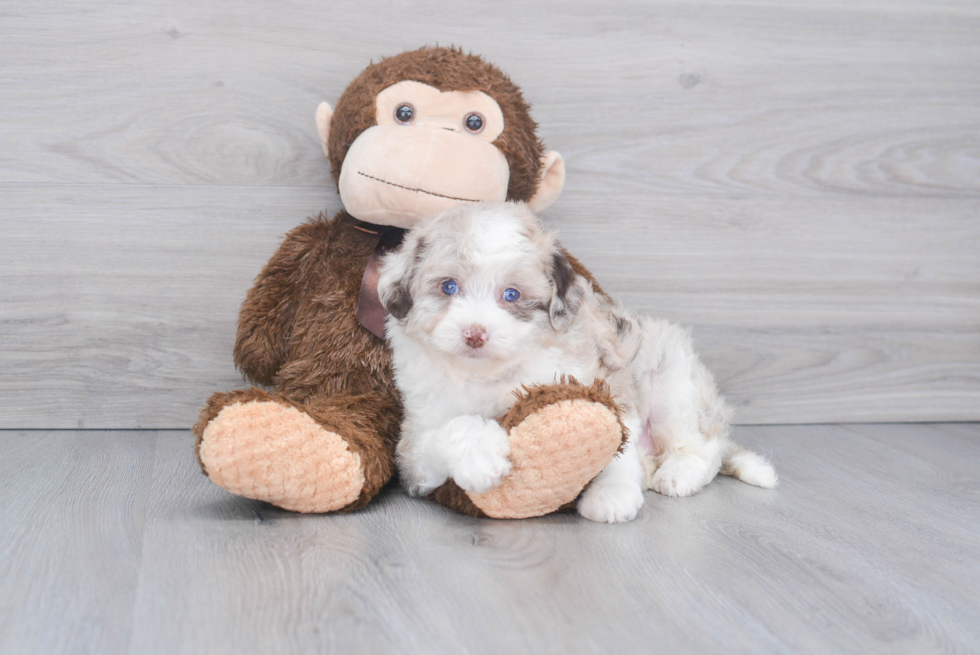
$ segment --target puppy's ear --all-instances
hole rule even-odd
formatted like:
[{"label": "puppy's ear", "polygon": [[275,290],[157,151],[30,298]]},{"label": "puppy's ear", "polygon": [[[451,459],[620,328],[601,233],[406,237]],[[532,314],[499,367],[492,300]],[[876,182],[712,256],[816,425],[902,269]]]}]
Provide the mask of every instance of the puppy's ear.
[{"label": "puppy's ear", "polygon": [[575,272],[562,247],[557,243],[552,255],[550,276],[552,281],[553,293],[549,310],[550,319],[554,328],[560,331],[566,329],[571,323],[580,309],[585,294],[581,280]]},{"label": "puppy's ear", "polygon": [[378,294],[382,305],[388,313],[399,320],[405,319],[413,306],[414,302],[411,292],[411,284],[419,254],[423,247],[423,241],[410,234],[397,249],[385,255],[381,262],[379,269]]},{"label": "puppy's ear", "polygon": [[382,304],[387,312],[399,320],[405,319],[413,306],[414,302],[408,287],[404,284],[400,282],[393,285],[388,295],[381,296]]}]

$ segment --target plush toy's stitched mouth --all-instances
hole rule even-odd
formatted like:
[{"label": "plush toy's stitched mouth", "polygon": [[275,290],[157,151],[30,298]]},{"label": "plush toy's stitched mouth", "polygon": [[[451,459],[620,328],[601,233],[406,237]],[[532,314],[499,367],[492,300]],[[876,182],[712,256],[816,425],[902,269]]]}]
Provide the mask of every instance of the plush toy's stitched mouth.
[{"label": "plush toy's stitched mouth", "polygon": [[437,197],[464,202],[473,202],[471,203],[482,202],[479,200],[469,199],[450,196],[429,191],[419,188],[414,188],[390,182],[367,174],[363,172],[359,171],[358,174],[367,178],[373,180],[392,186],[414,192],[418,192]]}]

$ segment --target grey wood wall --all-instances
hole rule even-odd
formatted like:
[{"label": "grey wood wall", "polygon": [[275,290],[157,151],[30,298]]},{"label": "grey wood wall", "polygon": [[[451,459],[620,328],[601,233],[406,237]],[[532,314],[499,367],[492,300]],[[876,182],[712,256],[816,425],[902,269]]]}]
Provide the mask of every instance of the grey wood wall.
[{"label": "grey wood wall", "polygon": [[141,0],[130,3],[0,3],[0,428],[156,428],[189,426],[208,392],[242,384],[230,361],[237,305],[282,234],[311,214],[340,208],[311,120],[318,101],[333,101],[370,59],[431,43],[459,44],[497,63],[523,87],[548,145],[562,152],[568,165],[567,191],[545,216],[610,291],[634,308],[691,324],[700,350],[745,423],[980,419],[980,3],[919,0],[868,2],[663,2],[353,3],[168,2]]}]

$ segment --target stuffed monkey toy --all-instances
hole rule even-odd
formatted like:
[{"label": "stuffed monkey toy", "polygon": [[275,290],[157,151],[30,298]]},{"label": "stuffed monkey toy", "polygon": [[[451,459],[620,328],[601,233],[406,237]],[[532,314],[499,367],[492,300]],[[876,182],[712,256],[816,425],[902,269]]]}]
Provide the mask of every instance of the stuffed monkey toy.
[{"label": "stuffed monkey toy", "polygon": [[[385,312],[376,294],[378,258],[398,244],[405,229],[460,202],[524,200],[537,212],[556,201],[564,181],[564,164],[557,152],[545,152],[519,88],[497,68],[456,48],[427,47],[381,60],[369,66],[347,87],[333,111],[325,102],[316,111],[316,125],[345,209],[331,219],[320,216],[292,230],[256,279],[241,308],[234,357],[236,365],[256,387],[212,394],[195,428],[199,464],[212,481],[232,493],[300,512],[343,512],[365,507],[393,477],[401,411],[392,375],[390,352],[382,334]],[[499,420],[510,436],[513,471],[498,487],[480,495],[461,488],[450,479],[429,498],[468,515],[507,518],[540,516],[569,506],[618,451],[624,436],[616,405],[603,384],[586,387],[571,381],[557,381],[551,385],[529,388]],[[573,258],[577,272],[588,275]]]}]

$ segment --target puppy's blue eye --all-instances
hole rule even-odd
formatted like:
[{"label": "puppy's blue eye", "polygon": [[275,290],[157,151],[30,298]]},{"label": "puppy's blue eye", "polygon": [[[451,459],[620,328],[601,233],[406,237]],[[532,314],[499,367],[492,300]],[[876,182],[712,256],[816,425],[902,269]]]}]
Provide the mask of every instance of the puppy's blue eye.
[{"label": "puppy's blue eye", "polygon": [[520,292],[513,288],[509,288],[504,291],[502,298],[506,301],[509,302],[514,302],[520,298]]},{"label": "puppy's blue eye", "polygon": [[457,294],[459,290],[458,285],[454,280],[448,280],[442,284],[442,288],[443,292],[447,295],[453,295]]}]

